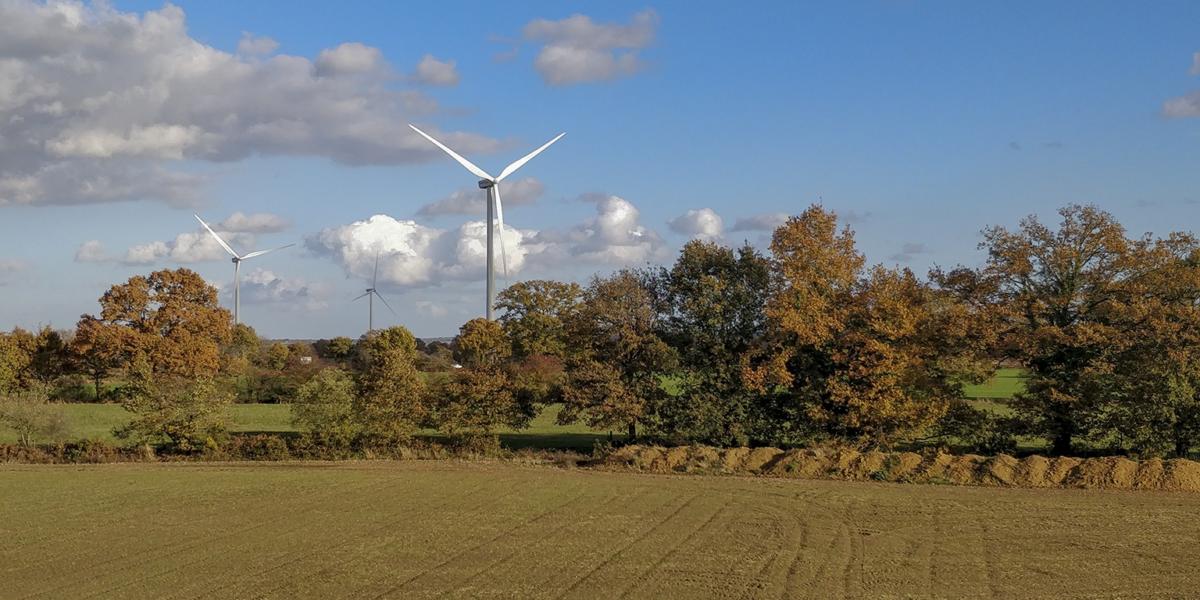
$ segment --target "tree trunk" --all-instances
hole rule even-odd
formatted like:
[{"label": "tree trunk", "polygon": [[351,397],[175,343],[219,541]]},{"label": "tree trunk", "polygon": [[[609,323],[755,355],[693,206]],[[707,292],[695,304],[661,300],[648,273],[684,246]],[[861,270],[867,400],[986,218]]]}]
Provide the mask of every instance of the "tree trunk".
[{"label": "tree trunk", "polygon": [[1187,458],[1188,456],[1191,444],[1191,440],[1180,430],[1181,428],[1177,426],[1174,438],[1174,453],[1177,458]]},{"label": "tree trunk", "polygon": [[1059,456],[1063,456],[1070,455],[1072,450],[1073,432],[1073,424],[1062,423],[1054,433],[1052,441],[1052,454]]},{"label": "tree trunk", "polygon": [[95,398],[97,402],[101,401],[101,395],[102,375],[98,373],[94,373],[93,378],[95,393]]},{"label": "tree trunk", "polygon": [[636,421],[632,421],[628,424],[627,435],[630,441],[634,440],[637,436]]}]

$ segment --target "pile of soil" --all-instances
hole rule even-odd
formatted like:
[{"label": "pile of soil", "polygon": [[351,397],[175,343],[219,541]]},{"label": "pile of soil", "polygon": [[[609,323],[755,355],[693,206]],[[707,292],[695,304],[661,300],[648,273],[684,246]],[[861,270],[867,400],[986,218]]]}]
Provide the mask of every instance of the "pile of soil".
[{"label": "pile of soil", "polygon": [[851,448],[813,448],[782,450],[775,448],[715,448],[704,446],[663,447],[631,445],[613,451],[598,463],[601,468],[667,473],[706,473],[745,474],[789,478],[860,480],[1010,487],[1180,491],[1200,492],[1200,462],[1181,459],[1164,460],[1156,458],[1138,461],[1122,457],[1087,458],[1029,456],[1020,459],[1004,454],[988,457],[973,455],[898,453],[873,450],[864,452]]}]

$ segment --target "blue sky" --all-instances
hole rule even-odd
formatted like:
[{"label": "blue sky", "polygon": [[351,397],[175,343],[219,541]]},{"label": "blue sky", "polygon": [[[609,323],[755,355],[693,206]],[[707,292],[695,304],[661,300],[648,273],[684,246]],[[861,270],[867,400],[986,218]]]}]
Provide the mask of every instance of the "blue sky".
[{"label": "blue sky", "polygon": [[[114,2],[111,8],[46,6],[19,0],[0,4],[0,128],[0,327],[71,326],[111,284],[157,268],[186,265],[227,290],[233,266],[200,237],[191,212],[220,223],[236,212],[248,214],[233,244],[243,251],[297,242],[297,247],[245,263],[243,289],[243,320],[272,337],[356,336],[365,329],[366,307],[348,303],[363,287],[376,250],[384,256],[382,289],[399,314],[376,320],[407,325],[419,336],[447,335],[482,310],[482,275],[470,222],[483,219],[482,195],[459,197],[451,213],[421,208],[472,188],[474,178],[403,127],[409,120],[450,136],[449,142],[492,173],[562,130],[568,136],[519,171],[523,193],[506,192],[506,214],[519,267],[508,280],[542,277],[579,279],[625,266],[664,261],[693,234],[762,244],[767,231],[734,227],[738,220],[797,213],[816,200],[850,218],[869,260],[926,270],[931,264],[978,263],[978,230],[1035,213],[1049,219],[1065,203],[1089,202],[1112,212],[1133,232],[1191,230],[1200,212],[1200,98],[1200,3],[1044,3],[865,2],[818,6],[784,1],[741,7],[728,3],[465,3],[301,3]],[[425,77],[416,68],[427,54],[434,59]]]}]

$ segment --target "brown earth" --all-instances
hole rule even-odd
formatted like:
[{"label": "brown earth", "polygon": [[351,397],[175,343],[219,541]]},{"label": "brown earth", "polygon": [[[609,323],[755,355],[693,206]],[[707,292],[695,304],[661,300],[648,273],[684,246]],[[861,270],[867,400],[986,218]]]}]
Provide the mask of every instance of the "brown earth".
[{"label": "brown earth", "polygon": [[[69,465],[0,465],[0,598],[212,598],[642,598],[687,600],[713,598],[1108,598],[1194,598],[1200,596],[1200,494],[1079,489],[1014,489],[732,476],[684,476],[525,466],[507,462],[442,460],[311,463],[232,463]],[[806,470],[819,463],[846,476],[871,477],[882,471],[922,476],[913,455],[884,455],[882,468],[875,454],[795,450],[788,460]],[[975,464],[985,486],[1029,472],[1046,473],[1048,462],[995,457]],[[1145,468],[1146,486],[1175,485],[1193,471],[1170,460]],[[665,467],[669,455],[723,470],[731,453],[694,450],[652,453]],[[1070,479],[1109,485],[1108,462],[1100,460]],[[942,456],[928,461],[955,477],[977,461]],[[732,463],[755,453],[734,450]],[[1112,465],[1112,473],[1127,473],[1128,465]]]},{"label": "brown earth", "polygon": [[900,453],[873,451],[861,452],[851,448],[808,448],[783,451],[775,448],[739,448],[721,449],[701,446],[661,447],[632,445],[617,449],[597,463],[600,468],[634,470],[658,473],[706,473],[759,474],[774,477],[813,479],[864,480],[1008,487],[1067,488],[1200,492],[1200,463],[1182,459],[1137,461],[1122,457],[1086,458],[1028,456],[1020,459],[1007,455],[994,456]]}]

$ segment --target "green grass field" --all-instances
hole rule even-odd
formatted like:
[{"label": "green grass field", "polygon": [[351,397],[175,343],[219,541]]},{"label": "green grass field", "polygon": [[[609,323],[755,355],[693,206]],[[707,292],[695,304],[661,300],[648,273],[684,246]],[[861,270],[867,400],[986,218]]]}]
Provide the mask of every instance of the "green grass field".
[{"label": "green grass field", "polygon": [[236,464],[0,465],[0,596],[7,598],[620,598],[1193,598],[1200,587],[1200,556],[1194,550],[1200,535],[1200,494],[1009,489],[696,476],[666,476],[559,469],[490,462],[379,462]]},{"label": "green grass field", "polygon": [[1000,368],[989,381],[979,385],[967,386],[963,394],[968,398],[975,399],[1007,399],[1012,397],[1016,394],[1025,390],[1025,381],[1026,377],[1023,370],[1018,368]]},{"label": "green grass field", "polygon": [[[596,431],[579,424],[563,426],[556,423],[560,406],[553,405],[546,408],[533,422],[529,428],[520,431],[502,430],[500,436],[503,443],[510,448],[554,448],[590,450],[596,441],[609,438],[607,432]],[[94,439],[114,441],[113,429],[127,422],[131,415],[119,405],[107,404],[64,404],[64,408],[71,433],[70,439]],[[290,405],[281,404],[235,404],[230,407],[231,429],[236,432],[292,432]],[[12,443],[16,441],[16,433],[0,428],[0,443]],[[420,435],[437,436],[435,431],[422,431]]]}]

